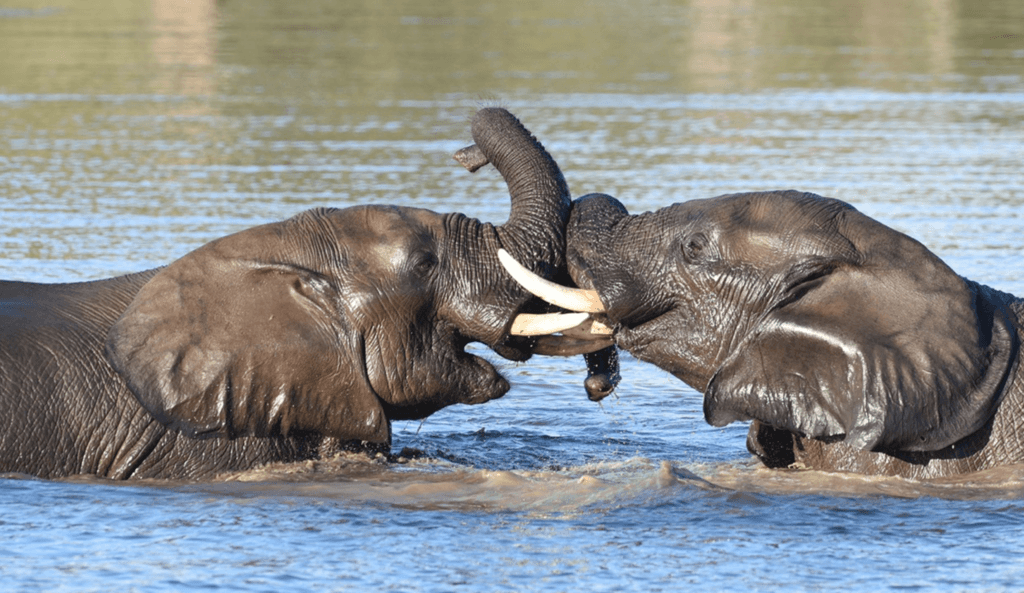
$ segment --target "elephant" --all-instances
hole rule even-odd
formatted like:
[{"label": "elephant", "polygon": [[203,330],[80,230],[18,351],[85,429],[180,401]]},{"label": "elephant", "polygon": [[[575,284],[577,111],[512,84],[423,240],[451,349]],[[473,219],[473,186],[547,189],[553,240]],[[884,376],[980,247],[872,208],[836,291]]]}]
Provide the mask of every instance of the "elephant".
[{"label": "elephant", "polygon": [[[421,419],[451,404],[480,404],[503,396],[511,387],[490,362],[464,351],[469,342],[480,342],[508,360],[530,359],[539,340],[510,333],[513,319],[548,307],[504,275],[495,256],[499,248],[514,254],[544,278],[566,275],[564,233],[570,209],[569,191],[558,165],[522,124],[504,108],[485,108],[476,113],[471,124],[476,150],[505,177],[512,203],[508,221],[498,227],[460,214],[384,205],[319,208],[213,240],[164,267],[99,281],[63,284],[0,281],[0,471],[54,478],[84,474],[113,479],[203,479],[268,463],[316,459],[351,446],[377,452],[390,450],[392,420]],[[587,314],[568,316],[574,326]]]},{"label": "elephant", "polygon": [[[593,317],[613,329],[616,345],[643,361],[652,362],[703,394],[704,419],[715,427],[750,420],[746,447],[766,466],[926,478],[957,475],[1024,462],[1024,380],[1019,372],[1024,300],[961,277],[921,243],[874,220],[843,201],[791,190],[731,194],[673,204],[657,211],[631,215],[619,200],[600,193],[575,200],[567,229],[567,261],[577,291],[602,301]],[[505,255],[506,268],[535,293],[569,309],[573,304],[550,292]]]}]

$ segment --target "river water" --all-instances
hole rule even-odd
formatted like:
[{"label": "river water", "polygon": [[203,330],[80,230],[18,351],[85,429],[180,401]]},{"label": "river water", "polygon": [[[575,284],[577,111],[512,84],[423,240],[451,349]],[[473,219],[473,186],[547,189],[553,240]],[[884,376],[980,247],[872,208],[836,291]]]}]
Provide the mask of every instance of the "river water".
[{"label": "river water", "polygon": [[[727,192],[795,188],[847,200],[866,213],[921,240],[966,277],[1024,295],[1024,7],[1014,0],[923,0],[849,3],[718,1],[411,2],[44,1],[29,0],[0,6],[0,278],[54,282],[101,278],[165,264],[216,237],[318,206],[389,203],[465,213],[499,223],[508,215],[507,193],[493,168],[469,175],[450,156],[469,141],[468,120],[479,106],[502,105],[516,113],[560,162],[575,196],[598,190],[616,195],[634,212]],[[422,422],[395,423],[395,449],[420,448],[427,457],[393,465],[361,457],[261,469],[204,483],[45,481],[14,475],[0,481],[0,579],[3,590],[464,591],[883,590],[1003,591],[1024,589],[1024,467],[1011,467],[954,480],[928,482],[759,469],[744,450],[745,425],[712,428],[703,422],[699,395],[659,370],[625,357],[621,387],[599,406],[585,399],[581,359],[538,358],[525,364],[500,363],[515,388],[504,398],[483,406],[447,408]]]}]

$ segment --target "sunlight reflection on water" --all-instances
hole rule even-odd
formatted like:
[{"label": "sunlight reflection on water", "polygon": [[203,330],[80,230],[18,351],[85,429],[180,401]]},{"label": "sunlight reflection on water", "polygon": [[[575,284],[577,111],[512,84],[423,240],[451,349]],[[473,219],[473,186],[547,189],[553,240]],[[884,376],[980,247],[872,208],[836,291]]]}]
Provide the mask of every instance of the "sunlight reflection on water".
[{"label": "sunlight reflection on water", "polygon": [[[934,586],[964,587],[963,572],[984,571],[993,587],[1012,586],[1019,576],[1005,553],[1019,548],[1021,472],[1013,468],[964,483],[932,484],[756,469],[743,450],[745,426],[715,429],[703,423],[699,395],[659,370],[625,358],[623,386],[599,407],[583,398],[581,361],[544,358],[517,366],[484,354],[506,370],[516,388],[488,406],[447,409],[424,421],[395,423],[395,447],[421,448],[433,460],[392,467],[371,463],[288,467],[203,485],[124,486],[8,480],[0,486],[7,533],[20,534],[4,574],[16,582],[61,590],[63,575],[75,574],[74,590],[100,588],[112,578],[159,582],[158,590],[199,586],[193,575],[236,581],[241,589],[396,587],[424,591],[423,582],[554,591],[585,580],[593,590],[617,590],[630,581],[668,588],[687,582],[728,590],[783,587],[796,578],[808,589],[825,584],[834,574],[849,574],[851,587],[914,586],[921,578],[903,570],[908,550],[933,560],[927,579]],[[851,200],[859,209],[925,241],[961,273],[1008,291],[1024,292],[1019,266],[1022,187],[1006,153],[1014,135],[968,123],[923,126],[912,121],[922,113],[884,94],[803,94],[796,91],[662,104],[653,98],[623,108],[601,104],[590,118],[586,99],[547,97],[516,113],[539,134],[562,165],[575,194],[598,190],[617,194],[634,212],[728,191],[793,186]],[[166,144],[150,119],[132,118],[126,140],[18,142],[10,150],[19,172],[7,182],[17,199],[5,203],[0,269],[7,278],[51,281],[96,278],[161,265],[210,239],[317,205],[374,202],[459,210],[499,223],[508,213],[503,183],[491,169],[469,176],[448,159],[467,140],[461,128],[433,140],[366,141],[332,129],[319,140],[291,139],[293,131],[267,132],[262,122],[193,121],[210,133],[224,126],[239,135],[208,162],[186,157],[208,150],[200,140]],[[971,97],[932,102],[925,119],[956,120]],[[594,124],[630,130],[606,134],[601,145],[587,140]],[[1019,118],[1024,105],[997,98],[998,109]],[[744,114],[738,121],[722,117],[712,104]],[[836,119],[828,110],[853,112],[857,117]],[[84,552],[67,555],[72,542]],[[298,115],[291,129],[305,129]],[[103,145],[102,159],[89,155]]]}]

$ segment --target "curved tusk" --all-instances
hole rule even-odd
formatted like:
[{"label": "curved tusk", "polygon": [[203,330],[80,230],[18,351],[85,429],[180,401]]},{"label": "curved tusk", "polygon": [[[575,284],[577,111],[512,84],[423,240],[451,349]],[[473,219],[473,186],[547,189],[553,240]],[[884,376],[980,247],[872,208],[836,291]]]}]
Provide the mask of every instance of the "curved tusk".
[{"label": "curved tusk", "polygon": [[596,291],[565,287],[540,277],[524,267],[503,249],[498,249],[498,257],[504,267],[513,278],[529,292],[549,303],[568,310],[589,313],[600,313],[606,310]]},{"label": "curved tusk", "polygon": [[560,332],[565,336],[583,339],[595,339],[612,336],[614,333],[613,329],[596,320],[589,320],[575,327]]},{"label": "curved tusk", "polygon": [[527,336],[534,336],[554,334],[577,326],[589,319],[589,313],[580,313],[562,314],[556,313],[539,315],[529,314],[519,314],[514,320],[510,331],[510,335]]}]

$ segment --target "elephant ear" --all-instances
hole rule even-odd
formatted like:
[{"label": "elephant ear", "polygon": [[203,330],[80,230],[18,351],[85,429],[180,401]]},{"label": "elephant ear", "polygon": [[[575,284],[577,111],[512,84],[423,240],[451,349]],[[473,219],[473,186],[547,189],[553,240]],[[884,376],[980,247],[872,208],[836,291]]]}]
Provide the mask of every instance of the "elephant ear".
[{"label": "elephant ear", "polygon": [[859,449],[879,451],[935,451],[953,444],[983,427],[996,410],[1017,351],[1017,339],[1007,313],[992,290],[964,280],[916,241],[872,221],[881,237],[873,242],[860,241],[861,263],[846,263],[797,285],[722,364],[705,391],[704,410],[707,421],[717,427],[738,420],[754,420],[808,437],[843,441]]},{"label": "elephant ear", "polygon": [[312,432],[348,440],[390,443],[390,426],[380,402],[367,381],[357,339],[341,325],[337,293],[325,278],[305,265],[270,263],[261,254],[296,252],[282,243],[293,233],[294,220],[256,228],[215,241],[174,262],[147,282],[108,334],[106,356],[141,404],[161,423],[195,437],[214,436],[269,436],[300,432]]}]

